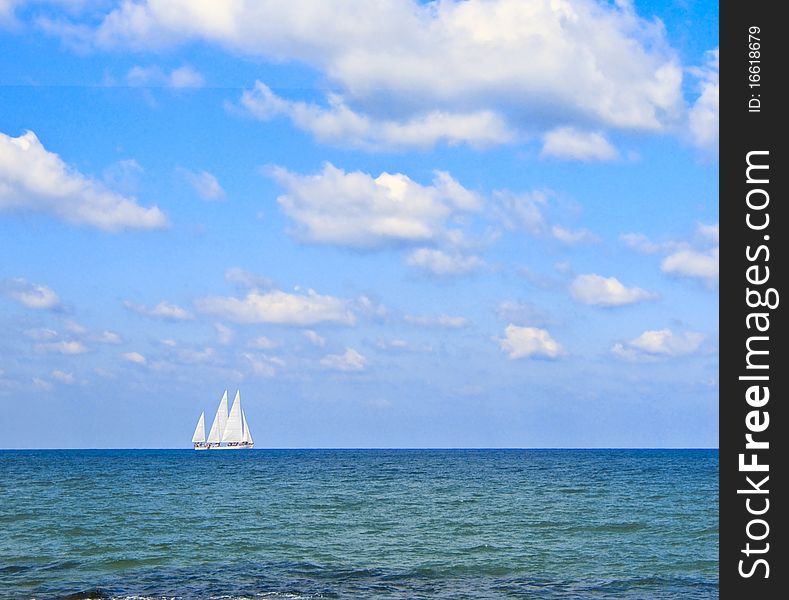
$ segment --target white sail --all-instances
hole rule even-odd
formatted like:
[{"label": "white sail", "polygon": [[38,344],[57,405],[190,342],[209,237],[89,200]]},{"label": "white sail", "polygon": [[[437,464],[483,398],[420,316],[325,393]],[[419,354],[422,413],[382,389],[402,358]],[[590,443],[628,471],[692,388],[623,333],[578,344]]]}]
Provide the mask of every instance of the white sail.
[{"label": "white sail", "polygon": [[205,442],[205,433],[204,412],[202,412],[196,427],[192,440],[193,443],[201,443]]},{"label": "white sail", "polygon": [[242,414],[240,400],[240,392],[237,390],[222,437],[222,442],[234,442],[238,443],[242,442],[243,433]]},{"label": "white sail", "polygon": [[243,427],[244,431],[242,440],[244,443],[253,444],[254,442],[249,429],[246,418],[245,414],[242,410],[242,415]]},{"label": "white sail", "polygon": [[228,418],[227,399],[228,397],[227,390],[225,390],[210,430],[208,438],[208,443],[218,443],[222,441],[223,436]]}]

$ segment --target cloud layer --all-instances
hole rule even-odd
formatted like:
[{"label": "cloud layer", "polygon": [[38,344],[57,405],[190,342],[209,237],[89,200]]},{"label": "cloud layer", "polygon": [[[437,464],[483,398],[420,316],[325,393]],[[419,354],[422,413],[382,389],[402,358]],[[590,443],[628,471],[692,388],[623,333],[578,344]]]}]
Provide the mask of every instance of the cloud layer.
[{"label": "cloud layer", "polygon": [[425,248],[413,250],[406,258],[406,263],[427,273],[439,276],[451,276],[468,274],[486,267],[485,261],[474,255],[465,255],[458,253],[449,253],[439,249]]},{"label": "cloud layer", "polygon": [[309,326],[321,323],[335,323],[347,325],[353,325],[356,319],[347,301],[335,297],[317,294],[314,290],[308,290],[306,294],[292,294],[277,290],[266,291],[250,290],[244,298],[226,297],[213,297],[198,299],[196,305],[199,311],[224,318],[237,323],[271,323],[291,325]]},{"label": "cloud layer", "polygon": [[476,147],[490,146],[512,141],[514,136],[502,118],[490,110],[482,110],[466,113],[456,113],[434,110],[418,114],[401,121],[383,118],[378,119],[353,110],[337,95],[329,95],[327,108],[311,103],[288,101],[278,96],[266,85],[258,80],[252,90],[243,92],[239,104],[258,120],[267,121],[277,116],[287,116],[295,126],[312,134],[320,142],[372,150],[393,148],[400,149],[428,147],[440,142],[450,145],[466,143]]},{"label": "cloud layer", "polygon": [[299,61],[322,72],[338,92],[329,97],[327,108],[284,100],[259,88],[255,96],[259,115],[285,114],[323,139],[341,138],[362,143],[422,144],[438,140],[504,142],[512,135],[503,126],[516,130],[587,123],[601,127],[645,131],[661,131],[681,117],[685,106],[681,95],[682,67],[667,43],[662,24],[640,18],[629,1],[605,4],[587,0],[568,2],[509,0],[421,3],[415,0],[368,2],[352,0],[339,6],[305,0],[254,2],[231,0],[222,3],[187,0],[128,0],[107,15],[95,30],[49,20],[47,29],[102,48],[159,49],[196,40],[217,44],[229,49],[273,61]]},{"label": "cloud layer", "polygon": [[0,211],[25,211],[42,213],[70,223],[89,226],[113,232],[125,229],[157,229],[167,226],[167,220],[163,212],[157,207],[144,208],[138,205],[134,199],[111,191],[99,182],[83,175],[65,164],[57,154],[47,151],[33,132],[29,131],[15,139],[0,132]]}]

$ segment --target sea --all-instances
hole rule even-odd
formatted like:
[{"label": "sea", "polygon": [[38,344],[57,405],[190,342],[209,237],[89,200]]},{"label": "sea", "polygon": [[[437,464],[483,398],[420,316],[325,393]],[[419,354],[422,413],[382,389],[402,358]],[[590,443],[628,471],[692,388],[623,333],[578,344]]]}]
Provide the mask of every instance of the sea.
[{"label": "sea", "polygon": [[718,450],[267,450],[240,451],[144,450],[90,450],[0,451],[0,599],[355,599],[706,599],[718,597]]}]

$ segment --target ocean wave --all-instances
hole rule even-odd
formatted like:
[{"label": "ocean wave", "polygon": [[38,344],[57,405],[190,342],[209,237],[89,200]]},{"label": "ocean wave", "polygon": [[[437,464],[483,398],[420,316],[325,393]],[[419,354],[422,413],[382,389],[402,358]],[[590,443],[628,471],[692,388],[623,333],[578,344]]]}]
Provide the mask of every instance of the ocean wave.
[{"label": "ocean wave", "polygon": [[[119,595],[111,594],[100,589],[93,589],[73,593],[62,596],[57,596],[54,600],[180,600],[187,597],[191,600],[194,596],[166,595],[149,595],[125,594]],[[319,598],[319,596],[310,596],[287,592],[278,592],[260,592],[245,594],[224,594],[200,596],[200,600],[311,600]]]},{"label": "ocean wave", "polygon": [[[423,572],[414,572],[409,575],[404,574],[372,577],[320,585],[309,591],[283,591],[254,589],[228,593],[206,592],[193,592],[158,594],[110,593],[97,588],[54,597],[57,600],[314,600],[375,598],[379,599],[482,600],[498,600],[506,598],[553,600],[590,599],[636,600],[646,598],[657,600],[713,600],[719,596],[718,582],[712,579],[673,577],[650,577],[596,580],[557,580],[522,577],[476,577],[470,574],[466,577],[444,578],[438,581]],[[306,587],[308,582],[302,581],[301,586]]]},{"label": "ocean wave", "polygon": [[[197,456],[191,451],[93,451],[4,454],[3,488],[0,492],[0,600],[293,600],[368,599],[489,600],[505,598],[575,599],[709,599],[717,597],[717,453],[689,451],[664,452],[596,451],[257,451],[241,456]],[[692,511],[673,498],[692,497]],[[221,491],[205,483],[223,481]],[[78,475],[90,486],[73,483]]]}]

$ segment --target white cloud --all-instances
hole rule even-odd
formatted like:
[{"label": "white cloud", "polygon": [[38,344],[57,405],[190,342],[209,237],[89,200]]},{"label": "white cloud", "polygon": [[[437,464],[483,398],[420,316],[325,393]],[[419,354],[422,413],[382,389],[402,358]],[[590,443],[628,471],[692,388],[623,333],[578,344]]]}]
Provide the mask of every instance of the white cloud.
[{"label": "white cloud", "polygon": [[346,301],[332,296],[319,295],[313,290],[308,290],[307,294],[291,294],[278,290],[263,292],[251,289],[243,299],[232,297],[212,297],[199,299],[195,304],[201,312],[216,315],[238,323],[273,323],[308,326],[323,322],[331,322],[350,325],[355,324],[355,318]]},{"label": "white cloud", "polygon": [[404,320],[408,323],[422,327],[430,327],[450,329],[458,329],[466,327],[471,323],[465,317],[442,314],[434,316],[412,315],[404,315]]},{"label": "white cloud", "polygon": [[575,230],[553,223],[549,216],[558,211],[551,201],[555,194],[549,190],[535,190],[531,192],[515,193],[500,190],[493,193],[494,206],[493,210],[495,215],[505,228],[512,230],[523,230],[536,237],[551,238],[568,245],[597,242],[599,238],[592,232],[586,229],[579,229]]},{"label": "white cloud", "polygon": [[700,236],[705,239],[712,242],[717,243],[719,242],[719,223],[712,224],[708,224],[698,223],[697,230]]},{"label": "white cloud", "polygon": [[348,173],[326,162],[322,171],[315,175],[298,175],[281,168],[274,169],[273,175],[287,191],[277,199],[283,211],[296,222],[295,236],[304,241],[358,248],[372,248],[386,245],[422,243],[442,239],[448,234],[447,221],[456,211],[475,211],[482,205],[477,195],[463,187],[446,172],[436,172],[433,184],[424,186],[399,173],[391,174],[384,172],[376,178],[359,171]]},{"label": "white cloud", "polygon": [[700,80],[700,93],[698,97],[690,108],[688,118],[688,125],[691,141],[698,147],[709,150],[713,150],[718,147],[719,133],[719,48],[709,51],[706,56],[707,62],[703,67],[690,70]]},{"label": "white cloud", "polygon": [[367,149],[430,147],[441,141],[450,145],[466,143],[475,147],[484,147],[513,141],[514,136],[500,116],[489,110],[479,110],[471,112],[451,112],[436,110],[420,113],[403,120],[377,119],[352,110],[338,94],[329,95],[327,108],[312,104],[288,101],[276,96],[268,86],[257,80],[253,89],[242,94],[240,105],[255,117],[265,121],[280,115],[287,116],[298,128],[311,132],[320,142]]},{"label": "white cloud", "polygon": [[505,301],[500,303],[496,309],[496,313],[499,318],[512,324],[524,326],[525,325],[545,325],[551,321],[548,315],[534,304],[526,302]]},{"label": "white cloud", "polygon": [[533,327],[522,327],[511,324],[505,328],[505,337],[498,340],[501,348],[507,354],[510,359],[529,358],[533,357],[554,359],[560,356],[563,351],[561,345],[551,337],[547,330]]},{"label": "white cloud", "polygon": [[[645,235],[641,233],[626,233],[620,235],[620,240],[628,247],[633,250],[642,254],[658,254],[656,253],[669,254],[676,253],[685,250],[690,250],[692,247],[690,242],[682,240],[671,239],[655,242]],[[708,242],[717,243],[719,238],[719,226],[717,223],[713,224],[708,224],[698,223],[696,231],[697,236],[703,242]],[[700,242],[697,238],[696,242]]]},{"label": "white cloud", "polygon": [[52,391],[53,387],[52,383],[43,379],[37,377],[33,377],[31,381],[32,381],[34,387],[41,390],[48,391]]},{"label": "white cloud", "polygon": [[110,188],[123,193],[133,193],[138,188],[140,176],[145,172],[143,168],[135,159],[125,159],[114,162],[104,169],[102,175],[102,179]]},{"label": "white cloud", "polygon": [[304,336],[308,339],[313,346],[318,347],[323,347],[326,343],[326,339],[322,336],[313,330],[306,330],[302,332]]},{"label": "white cloud", "polygon": [[[89,329],[74,321],[69,320],[64,323],[65,330],[70,333],[72,337],[79,339],[80,343],[84,343],[85,341],[104,344],[118,345],[123,341],[121,335],[115,332],[107,330],[95,333],[89,331]],[[32,339],[39,342],[56,340],[59,336],[58,332],[54,330],[46,328],[40,328],[25,331],[25,334]]]},{"label": "white cloud", "polygon": [[146,364],[147,360],[145,356],[137,352],[128,352],[123,354],[122,353],[123,358],[128,361],[137,364]]},{"label": "white cloud", "polygon": [[619,357],[628,360],[648,360],[652,358],[677,356],[691,354],[698,351],[705,339],[704,334],[690,331],[679,333],[675,333],[668,329],[648,330],[629,342],[623,343],[616,343],[612,348],[612,352]]},{"label": "white cloud", "polygon": [[349,372],[354,371],[361,371],[366,367],[367,361],[365,357],[355,350],[351,348],[347,348],[343,354],[328,355],[320,360],[320,364],[327,368],[337,370]]},{"label": "white cloud", "polygon": [[212,201],[218,201],[225,199],[225,192],[216,177],[212,174],[206,171],[194,172],[187,169],[179,169],[179,171],[196,192],[201,199]]},{"label": "white cloud", "polygon": [[72,373],[59,370],[53,370],[50,375],[53,379],[58,381],[63,384],[70,385],[75,382],[75,378]]},{"label": "white cloud", "polygon": [[467,274],[484,268],[486,264],[484,260],[474,255],[464,255],[456,253],[448,253],[440,249],[420,248],[411,252],[406,258],[406,262],[409,266],[413,266],[433,275],[444,276],[455,276]]},{"label": "white cloud", "polygon": [[389,313],[389,309],[378,300],[365,295],[362,295],[355,299],[353,305],[353,309],[356,313],[380,322],[386,318]]},{"label": "white cloud", "polygon": [[118,345],[123,341],[118,333],[107,330],[97,333],[92,333],[85,327],[73,321],[65,321],[64,328],[71,334],[69,339],[58,339],[60,336],[58,332],[52,329],[46,328],[29,329],[24,332],[26,336],[37,342],[48,342],[36,344],[36,349],[45,352],[53,352],[65,354],[78,354],[88,351],[85,342]]},{"label": "white cloud", "polygon": [[62,341],[42,343],[36,345],[36,349],[41,352],[56,353],[67,355],[76,355],[86,353],[88,350],[86,346],[80,341],[68,341],[64,340]]},{"label": "white cloud", "polygon": [[657,243],[650,240],[646,235],[639,233],[625,233],[620,235],[620,239],[630,248],[642,254],[653,254],[658,252],[671,250],[676,248],[676,243],[672,242],[662,243]]},{"label": "white cloud", "polygon": [[428,344],[417,344],[401,339],[391,339],[389,340],[380,338],[375,341],[375,347],[383,351],[421,353],[428,352],[432,352],[433,348]]},{"label": "white cloud", "polygon": [[409,343],[405,340],[398,339],[388,340],[380,339],[376,341],[376,347],[383,350],[392,349],[404,350],[409,348]]},{"label": "white cloud", "polygon": [[209,346],[201,349],[189,348],[180,349],[177,353],[177,358],[181,363],[190,364],[201,364],[213,362],[217,355],[215,350]]},{"label": "white cloud", "polygon": [[205,81],[202,75],[190,66],[186,65],[167,72],[156,66],[147,67],[135,66],[126,74],[126,82],[133,87],[166,87],[175,89],[196,88],[204,87]]},{"label": "white cloud", "polygon": [[51,329],[45,328],[38,328],[25,331],[25,335],[34,340],[39,341],[45,341],[54,339],[58,337],[57,331]]},{"label": "white cloud", "polygon": [[185,309],[177,305],[163,301],[152,307],[148,307],[128,301],[124,301],[124,306],[129,310],[137,314],[148,317],[171,321],[183,321],[195,319],[193,315]]},{"label": "white cloud", "polygon": [[550,192],[540,190],[536,191],[517,194],[501,191],[494,193],[498,215],[505,227],[512,230],[523,229],[533,235],[541,235],[547,230],[547,220],[544,211],[548,203]]},{"label": "white cloud", "polygon": [[77,322],[73,320],[67,320],[64,324],[64,328],[70,333],[80,336],[84,336],[89,331],[86,327]]},{"label": "white cloud", "polygon": [[[10,298],[28,308],[37,309],[57,309],[60,305],[60,300],[57,294],[47,286],[42,284],[33,283],[23,278],[14,278],[0,281],[0,292]],[[2,196],[2,182],[0,182],[0,199]]]},{"label": "white cloud", "polygon": [[202,87],[205,83],[204,76],[191,67],[187,65],[172,70],[168,77],[168,83],[170,87],[178,89],[185,88],[197,88]]},{"label": "white cloud", "polygon": [[225,345],[229,345],[233,341],[235,334],[234,330],[220,323],[215,323],[214,326],[217,335],[217,339],[220,344]]},{"label": "white cloud", "polygon": [[552,236],[559,241],[569,245],[573,245],[581,243],[591,243],[599,241],[599,237],[587,229],[571,230],[560,226],[554,225],[551,229]]},{"label": "white cloud", "polygon": [[617,342],[611,348],[611,353],[621,359],[635,362],[641,360],[653,360],[654,357],[645,356],[634,349],[625,345],[625,344]]},{"label": "white cloud", "polygon": [[248,362],[254,374],[266,377],[272,377],[276,375],[277,369],[286,366],[283,360],[277,357],[260,356],[249,353],[244,353],[243,356]]},{"label": "white cloud", "polygon": [[0,0],[0,24],[9,23],[13,21],[14,17],[14,10],[19,1],[20,0]]},{"label": "white cloud", "polygon": [[667,256],[661,263],[661,270],[665,273],[679,277],[694,278],[700,279],[711,285],[717,281],[719,276],[719,248],[716,247],[707,251],[699,251],[691,249],[680,250]]},{"label": "white cloud", "polygon": [[265,336],[260,336],[253,339],[248,342],[248,347],[253,348],[267,350],[273,349],[278,347],[281,345],[280,342],[271,339]]},{"label": "white cloud", "polygon": [[42,213],[73,224],[85,225],[112,232],[127,229],[157,229],[167,226],[167,220],[163,212],[157,207],[146,208],[138,205],[134,198],[121,195],[108,189],[101,183],[82,174],[66,165],[57,154],[47,151],[33,132],[29,131],[15,139],[0,132],[0,211],[25,211]]},{"label": "white cloud", "polygon": [[121,344],[123,340],[119,333],[107,330],[105,330],[100,333],[92,337],[96,342],[115,345]]},{"label": "white cloud", "polygon": [[242,287],[246,288],[267,289],[273,287],[273,283],[269,278],[250,272],[238,267],[232,267],[225,270],[224,275],[225,281],[236,284]]},{"label": "white cloud", "polygon": [[561,127],[545,133],[541,156],[546,157],[582,161],[610,161],[618,158],[618,153],[601,132],[588,132],[580,131],[572,127]]},{"label": "white cloud", "polygon": [[687,332],[680,334],[676,334],[667,329],[662,330],[654,330],[646,331],[630,342],[630,345],[645,352],[670,355],[684,354],[696,351],[699,347],[704,339],[704,335],[697,332]]},{"label": "white cloud", "polygon": [[124,2],[107,16],[95,30],[51,20],[43,24],[51,31],[80,36],[103,48],[129,47],[147,51],[197,40],[218,44],[228,49],[272,61],[300,61],[318,70],[341,92],[342,102],[381,120],[374,107],[386,106],[405,123],[429,108],[450,113],[496,112],[515,128],[588,122],[596,126],[653,131],[663,129],[682,113],[682,71],[675,53],[669,48],[662,22],[639,18],[631,2],[601,3],[593,1],[510,0],[422,3],[412,0],[387,0],[376,2],[321,3],[308,0],[285,2],[195,2],[191,0],[142,0]]},{"label": "white cloud", "polygon": [[[709,286],[714,286],[719,276],[719,223],[709,224],[697,223],[695,245],[707,245],[705,249],[694,248],[689,242],[672,240],[658,243],[653,242],[643,234],[633,233],[625,234],[619,237],[631,248],[645,254],[652,254],[659,253],[664,254],[660,267],[662,272],[676,277],[693,278],[699,279]],[[708,247],[712,244],[717,244],[713,247]]]},{"label": "white cloud", "polygon": [[596,274],[584,274],[576,277],[570,286],[570,290],[573,297],[580,302],[591,305],[611,307],[624,305],[654,298],[654,295],[638,287],[626,287],[620,281],[613,277],[606,278]]},{"label": "white cloud", "polygon": [[[7,27],[13,31],[17,31],[21,24],[15,14],[16,9],[21,6],[28,4],[31,0],[0,0],[0,28]],[[61,0],[57,2],[57,0],[52,0],[52,3],[61,3],[67,2],[67,0]]]}]

